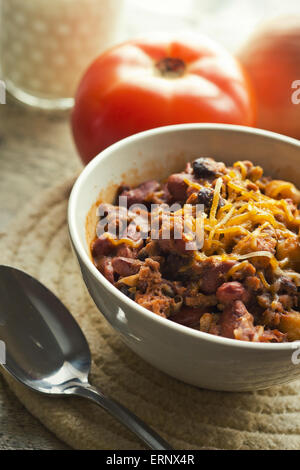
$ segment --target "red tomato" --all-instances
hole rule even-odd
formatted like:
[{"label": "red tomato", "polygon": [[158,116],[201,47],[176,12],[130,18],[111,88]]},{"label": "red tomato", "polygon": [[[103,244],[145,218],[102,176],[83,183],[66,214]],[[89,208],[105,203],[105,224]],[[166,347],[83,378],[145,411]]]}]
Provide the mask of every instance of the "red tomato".
[{"label": "red tomato", "polygon": [[163,34],[144,39],[127,42],[112,48],[95,60],[84,75],[77,91],[72,118],[73,135],[82,160],[86,163],[106,147],[125,137],[147,129],[173,124],[197,122],[229,123],[250,126],[254,125],[254,109],[253,98],[248,80],[236,59],[213,41],[203,36],[185,34],[176,38]]}]

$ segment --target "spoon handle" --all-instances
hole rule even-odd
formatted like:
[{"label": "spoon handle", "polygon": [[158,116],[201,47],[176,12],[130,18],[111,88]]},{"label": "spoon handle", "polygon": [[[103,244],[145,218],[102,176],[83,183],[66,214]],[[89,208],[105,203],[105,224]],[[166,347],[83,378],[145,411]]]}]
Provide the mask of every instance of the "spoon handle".
[{"label": "spoon handle", "polygon": [[89,399],[97,404],[104,409],[111,415],[124,425],[144,442],[150,449],[157,450],[172,450],[172,447],[154,431],[128,409],[119,403],[112,399],[103,395],[99,390],[89,384],[79,384],[68,389],[68,393]]}]

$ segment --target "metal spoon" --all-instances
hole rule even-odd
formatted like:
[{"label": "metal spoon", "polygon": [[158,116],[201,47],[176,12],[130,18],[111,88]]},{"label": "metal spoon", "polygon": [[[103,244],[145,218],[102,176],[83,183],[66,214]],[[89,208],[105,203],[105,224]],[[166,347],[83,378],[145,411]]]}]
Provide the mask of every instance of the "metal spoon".
[{"label": "metal spoon", "polygon": [[157,450],[171,449],[169,444],[130,411],[89,384],[88,379],[91,363],[91,358],[88,344],[79,326],[67,309],[54,294],[38,281],[24,272],[8,266],[0,266],[0,339],[5,342],[6,350],[6,362],[3,366],[11,375],[24,384],[34,390],[46,394],[63,396],[76,395],[91,400],[100,406],[117,419],[151,448]]}]

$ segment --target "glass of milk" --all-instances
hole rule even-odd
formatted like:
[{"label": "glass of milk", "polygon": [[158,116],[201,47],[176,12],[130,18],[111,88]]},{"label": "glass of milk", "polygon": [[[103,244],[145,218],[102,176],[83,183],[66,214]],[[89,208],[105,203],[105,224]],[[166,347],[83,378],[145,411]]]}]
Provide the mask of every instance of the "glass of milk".
[{"label": "glass of milk", "polygon": [[123,4],[123,0],[0,0],[1,10],[0,40],[1,48],[1,73],[7,89],[17,99],[30,105],[48,109],[63,109],[73,106],[73,98],[79,81],[84,71],[94,58],[115,42]]}]

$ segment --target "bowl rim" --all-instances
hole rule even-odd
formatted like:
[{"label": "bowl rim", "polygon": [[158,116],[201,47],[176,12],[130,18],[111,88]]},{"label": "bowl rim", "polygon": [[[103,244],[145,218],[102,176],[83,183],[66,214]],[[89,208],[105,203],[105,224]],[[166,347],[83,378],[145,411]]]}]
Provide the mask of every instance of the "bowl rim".
[{"label": "bowl rim", "polygon": [[197,130],[222,130],[230,132],[238,132],[253,135],[266,137],[270,139],[280,141],[300,148],[300,141],[296,139],[276,133],[260,129],[243,126],[227,124],[201,123],[190,123],[158,127],[144,131],[127,137],[113,144],[102,151],[89,162],[84,168],[74,183],[69,199],[68,206],[68,213],[67,217],[68,221],[69,234],[77,255],[86,268],[90,273],[110,294],[114,296],[119,304],[124,303],[130,308],[134,309],[141,315],[145,316],[151,321],[165,327],[170,328],[179,333],[192,337],[196,340],[203,341],[203,340],[220,345],[251,350],[273,350],[284,351],[294,350],[300,347],[300,340],[292,342],[282,343],[265,343],[241,341],[234,339],[227,338],[199,331],[172,321],[166,321],[166,319],[148,310],[129,298],[109,282],[98,270],[92,262],[80,240],[79,234],[76,228],[76,222],[77,203],[81,195],[81,189],[85,181],[98,165],[112,153],[117,151],[128,144],[143,140],[145,137],[149,137],[170,132]]}]

